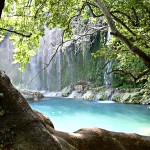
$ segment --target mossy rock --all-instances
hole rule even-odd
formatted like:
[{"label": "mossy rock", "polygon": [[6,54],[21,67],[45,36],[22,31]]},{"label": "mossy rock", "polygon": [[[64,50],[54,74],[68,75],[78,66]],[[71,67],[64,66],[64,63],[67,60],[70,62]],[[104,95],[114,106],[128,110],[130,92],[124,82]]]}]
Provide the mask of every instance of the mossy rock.
[{"label": "mossy rock", "polygon": [[112,100],[118,102],[122,102],[121,99],[124,94],[125,93],[121,93],[117,92],[116,93],[115,92],[111,98]]},{"label": "mossy rock", "polygon": [[131,103],[140,104],[142,100],[142,96],[141,93],[137,92],[133,94],[132,95],[132,96],[129,102]]},{"label": "mossy rock", "polygon": [[123,97],[121,99],[122,102],[125,103],[129,103],[130,99],[131,101],[132,94],[130,93],[124,93]]},{"label": "mossy rock", "polygon": [[95,93],[92,92],[94,91],[85,91],[87,92],[83,94],[82,98],[84,99],[91,100],[95,98]]},{"label": "mossy rock", "polygon": [[145,99],[143,100],[142,98],[141,103],[144,104],[150,104],[150,99]]},{"label": "mossy rock", "polygon": [[65,97],[69,96],[73,90],[74,89],[70,86],[66,87],[62,90],[62,96]]},{"label": "mossy rock", "polygon": [[108,98],[106,93],[104,92],[105,93],[99,92],[101,93],[98,93],[95,95],[95,99],[100,100],[106,100]]}]

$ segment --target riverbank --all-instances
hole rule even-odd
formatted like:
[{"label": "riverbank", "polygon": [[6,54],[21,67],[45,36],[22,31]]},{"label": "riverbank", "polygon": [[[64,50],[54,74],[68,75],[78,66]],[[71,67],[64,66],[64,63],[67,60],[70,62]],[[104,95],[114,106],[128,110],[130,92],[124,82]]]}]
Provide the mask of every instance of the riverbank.
[{"label": "riverbank", "polygon": [[100,101],[106,100],[110,100],[121,103],[132,104],[150,104],[150,90],[148,89],[144,89],[136,88],[132,89],[116,88],[110,88],[102,87],[92,88],[90,87],[88,88],[82,85],[76,85],[73,87],[69,86],[65,88],[61,91],[63,97],[75,98],[79,98],[87,100],[94,100],[92,99],[98,100],[102,100]]},{"label": "riverbank", "polygon": [[98,100],[102,101],[106,100],[110,100],[121,103],[130,104],[150,104],[150,91],[149,89],[137,88],[128,89],[122,88],[118,88],[100,87],[93,88],[87,83],[83,83],[81,84],[77,84],[73,86],[68,86],[66,87],[62,90],[58,92],[47,92],[43,91],[39,92],[40,91],[34,91],[23,89],[23,90],[21,89],[20,91],[26,99],[37,101],[44,97],[65,97],[78,99],[93,100]]},{"label": "riverbank", "polygon": [[30,101],[37,101],[43,98],[44,98],[44,96],[41,92],[37,91],[30,90],[26,89],[18,89],[20,93],[21,93],[24,98]]}]

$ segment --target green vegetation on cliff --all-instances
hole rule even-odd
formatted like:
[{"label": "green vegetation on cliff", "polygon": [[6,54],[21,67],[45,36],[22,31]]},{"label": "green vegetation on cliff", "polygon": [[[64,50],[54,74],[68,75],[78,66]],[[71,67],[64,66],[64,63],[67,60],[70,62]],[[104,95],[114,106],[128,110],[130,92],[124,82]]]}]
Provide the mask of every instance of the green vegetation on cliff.
[{"label": "green vegetation on cliff", "polygon": [[[76,41],[82,37],[86,35],[91,35],[97,32],[103,33],[110,29],[110,32],[113,36],[107,45],[107,47],[99,49],[94,55],[94,57],[101,57],[115,62],[112,72],[114,74],[120,74],[118,75],[114,75],[115,83],[118,79],[120,80],[119,84],[114,86],[123,86],[127,84],[135,82],[138,84],[148,82],[149,84],[150,60],[150,39],[149,24],[150,16],[150,12],[149,8],[150,2],[147,0],[127,0],[123,1],[119,0],[107,0],[103,1],[97,0],[89,0],[85,1],[81,0],[31,0],[33,1],[27,0],[14,0],[5,1],[5,6],[3,10],[0,22],[1,42],[8,31],[12,32],[10,38],[15,45],[16,49],[14,55],[14,63],[21,63],[21,70],[24,70],[26,65],[29,61],[31,56],[35,54],[37,49],[39,45],[39,41],[40,37],[44,35],[44,28],[45,24],[48,28],[60,27],[63,31],[62,43],[65,42],[64,38],[70,40]],[[74,36],[76,30],[72,30],[74,23],[78,24],[81,22],[85,22],[82,25],[80,33],[82,33],[77,37]],[[86,29],[87,22],[89,27],[87,31]]]}]

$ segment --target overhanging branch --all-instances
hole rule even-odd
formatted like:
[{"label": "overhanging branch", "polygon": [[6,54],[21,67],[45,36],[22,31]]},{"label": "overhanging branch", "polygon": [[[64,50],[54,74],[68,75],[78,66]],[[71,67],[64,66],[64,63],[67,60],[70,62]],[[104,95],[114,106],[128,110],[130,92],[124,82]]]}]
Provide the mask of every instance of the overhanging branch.
[{"label": "overhanging branch", "polygon": [[41,10],[43,6],[44,6],[47,1],[48,0],[45,0],[39,7],[36,11],[35,14],[34,18],[36,19],[37,17],[37,13],[38,15],[39,10]]},{"label": "overhanging branch", "polygon": [[134,82],[135,82],[145,75],[149,73],[150,72],[150,68],[149,68],[145,70],[140,73],[136,76],[135,76],[130,72],[124,71],[126,70],[118,70],[120,69],[113,70],[107,74],[110,74],[114,72],[114,73],[118,73],[131,76],[134,80]]},{"label": "overhanging branch", "polygon": [[115,21],[116,21],[122,25],[126,30],[127,28],[128,33],[129,31],[133,36],[137,36],[136,35],[124,22],[114,15],[113,14],[112,12],[111,14]]},{"label": "overhanging branch", "polygon": [[118,30],[115,24],[110,12],[109,11],[105,6],[100,0],[94,0],[97,5],[99,8],[104,14],[105,18],[106,18],[111,30],[111,32],[113,35],[124,43],[125,43],[129,50],[138,56],[144,63],[149,69],[150,67],[150,56],[148,55],[138,47],[133,44],[135,43],[133,43],[125,36],[120,32]]},{"label": "overhanging branch", "polygon": [[113,70],[107,73],[110,74],[114,72],[119,72],[120,74],[129,75],[130,76],[134,79],[135,83],[137,79],[136,78],[133,74],[124,70],[114,69],[116,70]]},{"label": "overhanging branch", "polygon": [[0,28],[0,30],[6,31],[20,35],[24,37],[31,37],[32,33],[28,34],[24,34],[16,31],[3,28]]}]

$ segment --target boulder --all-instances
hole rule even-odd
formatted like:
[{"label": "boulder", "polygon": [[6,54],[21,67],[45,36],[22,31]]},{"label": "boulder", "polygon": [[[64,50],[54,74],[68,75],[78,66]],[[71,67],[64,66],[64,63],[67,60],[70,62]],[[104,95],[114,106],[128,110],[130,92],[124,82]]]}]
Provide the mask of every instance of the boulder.
[{"label": "boulder", "polygon": [[82,98],[85,99],[90,100],[94,99],[95,95],[93,92],[94,91],[85,91],[87,92],[83,94]]},{"label": "boulder", "polygon": [[75,85],[74,88],[78,93],[83,93],[84,91],[84,86],[82,85]]},{"label": "boulder", "polygon": [[117,102],[121,102],[121,99],[124,94],[123,93],[115,92],[112,96],[111,98],[112,100]]},{"label": "boulder", "polygon": [[95,95],[95,99],[98,100],[103,100],[103,94],[102,93],[98,93]]},{"label": "boulder", "polygon": [[79,92],[75,90],[73,91],[72,92],[68,97],[69,98],[82,98],[82,93]]},{"label": "boulder", "polygon": [[29,100],[32,99],[30,100],[37,101],[41,99],[44,98],[43,94],[38,91],[33,91],[25,89],[21,89],[19,90],[24,97]]},{"label": "boulder", "polygon": [[95,99],[99,100],[103,100],[110,99],[112,96],[114,92],[112,89],[99,89],[97,94],[97,92],[96,91],[95,98]]},{"label": "boulder", "polygon": [[120,103],[124,103],[135,104],[150,104],[150,96],[148,94],[144,96],[145,92],[144,94],[142,90],[142,92],[138,90],[134,90],[132,93],[130,89],[130,92],[129,90],[125,92],[126,91],[118,90],[120,91],[115,91],[113,95],[112,96],[112,100]]},{"label": "boulder", "polygon": [[71,86],[67,86],[69,87],[65,87],[62,91],[62,96],[64,97],[68,97],[70,95],[74,88]]}]

